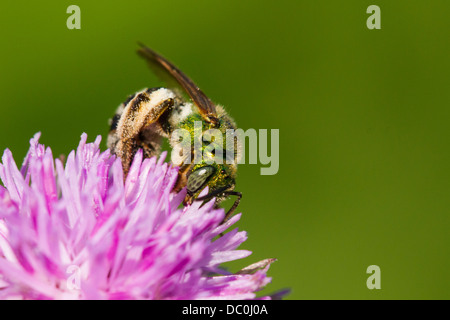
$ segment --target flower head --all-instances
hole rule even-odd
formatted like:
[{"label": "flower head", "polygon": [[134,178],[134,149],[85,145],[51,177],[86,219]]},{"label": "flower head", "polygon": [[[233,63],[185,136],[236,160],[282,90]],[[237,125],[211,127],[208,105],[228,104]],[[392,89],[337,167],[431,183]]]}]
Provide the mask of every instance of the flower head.
[{"label": "flower head", "polygon": [[65,165],[58,159],[54,160],[51,150],[38,143],[39,133],[30,141],[31,147],[19,171],[9,150],[5,150],[0,167],[0,177],[4,186],[0,186],[0,299],[250,299],[255,298],[255,292],[265,286],[270,280],[265,274],[273,259],[268,259],[231,274],[220,267],[221,263],[247,257],[251,251],[237,249],[246,239],[246,233],[236,228],[217,238],[241,217],[237,214],[223,224],[224,210],[214,208],[214,200],[204,204],[197,202],[190,206],[179,209],[185,191],[175,194],[170,192],[177,178],[178,169],[164,162],[164,154],[159,158],[144,159],[141,152],[137,152],[125,183],[120,160],[99,149],[101,138],[97,137],[94,143],[86,143],[88,137],[83,133],[78,149],[70,153]]}]

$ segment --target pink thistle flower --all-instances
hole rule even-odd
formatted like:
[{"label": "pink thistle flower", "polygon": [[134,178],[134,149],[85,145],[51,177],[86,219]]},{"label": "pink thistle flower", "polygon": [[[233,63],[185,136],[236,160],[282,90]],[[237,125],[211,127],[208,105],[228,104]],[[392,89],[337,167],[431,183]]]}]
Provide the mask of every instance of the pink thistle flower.
[{"label": "pink thistle flower", "polygon": [[165,154],[159,158],[143,159],[142,152],[137,153],[125,183],[120,160],[99,150],[100,136],[92,143],[86,143],[87,135],[83,134],[77,150],[70,153],[65,165],[58,159],[54,160],[51,150],[38,143],[39,133],[30,141],[31,147],[19,171],[9,150],[5,150],[0,167],[0,177],[4,186],[0,186],[0,299],[254,299],[255,293],[272,280],[265,275],[273,259],[263,260],[232,275],[220,267],[221,263],[247,257],[251,251],[237,249],[246,239],[246,233],[235,229],[217,237],[240,219],[239,213],[223,224],[224,209],[214,209],[214,201],[203,204],[196,202],[191,206],[179,209],[185,192],[174,195],[171,191],[177,177],[177,169],[164,162]]}]

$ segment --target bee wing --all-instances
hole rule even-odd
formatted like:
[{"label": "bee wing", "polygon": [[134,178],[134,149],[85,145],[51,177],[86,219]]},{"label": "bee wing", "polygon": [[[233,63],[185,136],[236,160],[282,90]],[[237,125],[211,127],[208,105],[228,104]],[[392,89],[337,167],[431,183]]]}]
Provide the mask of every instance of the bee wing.
[{"label": "bee wing", "polygon": [[[151,68],[155,70],[156,73],[170,84],[174,78],[178,84],[186,91],[189,96],[199,109],[201,114],[205,120],[212,122],[216,121],[216,109],[214,104],[195,84],[195,83],[180,70],[170,62],[151,49],[140,43],[138,44],[142,47],[138,49],[138,54],[148,62]],[[168,73],[169,77],[166,77]]]}]

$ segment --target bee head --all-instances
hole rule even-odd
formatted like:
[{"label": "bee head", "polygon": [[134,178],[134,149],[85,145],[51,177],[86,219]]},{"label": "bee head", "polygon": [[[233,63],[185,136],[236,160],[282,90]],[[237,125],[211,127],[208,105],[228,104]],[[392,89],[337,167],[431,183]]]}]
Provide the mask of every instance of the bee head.
[{"label": "bee head", "polygon": [[235,181],[231,170],[225,165],[219,165],[214,163],[210,165],[204,164],[194,169],[189,176],[187,180],[187,194],[185,200],[185,204],[190,204],[197,199],[201,191],[206,187],[208,187],[209,192],[206,196],[202,196],[202,200],[208,200],[214,197],[219,201],[223,200],[224,194],[226,191],[230,191],[234,189]]}]

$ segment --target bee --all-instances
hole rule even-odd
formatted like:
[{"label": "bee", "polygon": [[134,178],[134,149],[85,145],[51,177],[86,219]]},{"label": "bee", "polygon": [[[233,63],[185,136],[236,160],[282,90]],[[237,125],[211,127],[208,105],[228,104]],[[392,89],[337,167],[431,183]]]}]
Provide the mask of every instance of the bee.
[{"label": "bee", "polygon": [[[225,135],[227,129],[236,129],[236,124],[221,106],[215,104],[179,69],[159,54],[140,43],[138,54],[146,60],[149,65],[169,86],[144,89],[130,96],[118,108],[110,123],[110,131],[108,135],[107,145],[111,152],[121,158],[125,178],[128,173],[134,156],[138,150],[142,149],[145,158],[160,155],[163,139],[167,139],[173,149],[179,138],[173,133],[178,129],[185,129],[194,137],[194,125],[195,121],[201,121],[201,128],[203,132],[210,129],[217,129]],[[172,164],[179,167],[178,177],[172,192],[178,192],[186,187],[187,193],[183,201],[184,205],[190,205],[194,201],[207,201],[215,197],[216,205],[231,196],[237,197],[231,208],[227,211],[224,222],[230,217],[237,207],[242,197],[242,193],[235,191],[237,164],[237,157],[239,146],[233,142],[234,161],[221,161],[215,161],[215,152],[207,151],[202,141],[201,151],[191,146],[189,158],[187,154],[180,155],[172,153]],[[192,162],[187,159],[196,159],[196,153],[202,151],[202,156],[199,161]],[[208,194],[201,196],[198,195],[208,186]]]}]

